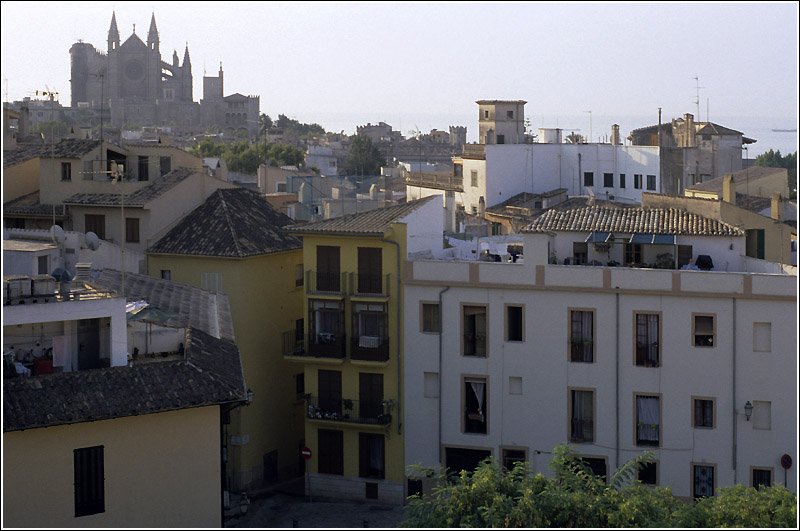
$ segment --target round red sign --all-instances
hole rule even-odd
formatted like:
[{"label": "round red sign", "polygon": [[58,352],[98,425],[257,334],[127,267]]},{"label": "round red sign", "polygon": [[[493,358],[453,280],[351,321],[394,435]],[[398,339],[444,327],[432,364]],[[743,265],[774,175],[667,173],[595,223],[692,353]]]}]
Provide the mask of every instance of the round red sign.
[{"label": "round red sign", "polygon": [[792,457],[787,454],[783,454],[780,461],[781,462],[781,466],[785,469],[787,469],[791,468],[792,464]]},{"label": "round red sign", "polygon": [[306,460],[310,460],[312,456],[312,452],[310,448],[304,446],[301,450],[301,456]]}]

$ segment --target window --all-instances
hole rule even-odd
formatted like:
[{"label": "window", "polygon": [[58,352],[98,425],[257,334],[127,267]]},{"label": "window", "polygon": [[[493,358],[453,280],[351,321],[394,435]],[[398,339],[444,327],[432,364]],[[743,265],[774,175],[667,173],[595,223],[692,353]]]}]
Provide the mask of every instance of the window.
[{"label": "window", "polygon": [[605,458],[589,457],[580,457],[579,459],[587,466],[593,475],[605,481],[607,476],[607,467]]},{"label": "window", "polygon": [[438,381],[439,374],[431,372],[424,372],[424,397],[429,398],[439,398],[439,379]]},{"label": "window", "polygon": [[475,207],[474,204],[471,208],[471,213],[474,215],[478,213],[478,209],[476,205]]},{"label": "window", "polygon": [[343,432],[339,430],[332,430],[320,429],[318,432],[318,473],[343,475]]},{"label": "window", "polygon": [[619,187],[622,189],[626,188],[626,175],[624,174],[620,174],[619,177]]},{"label": "window", "polygon": [[517,462],[526,462],[526,454],[525,450],[511,449],[502,449],[502,459],[503,465],[506,470],[512,470]]},{"label": "window", "polygon": [[276,191],[279,193],[285,193],[286,191],[286,186],[287,186],[285,182],[279,182],[277,183],[276,184]]},{"label": "window", "polygon": [[709,174],[700,174],[700,182],[706,182],[710,180],[711,179],[711,175]]},{"label": "window", "polygon": [[760,323],[753,323],[753,350],[756,352],[771,352],[771,323],[767,322],[762,322]]},{"label": "window", "polygon": [[641,189],[642,187],[642,175],[640,174],[634,174],[634,188],[637,189]]},{"label": "window", "polygon": [[71,181],[71,163],[67,162],[61,162],[61,181]]},{"label": "window", "polygon": [[570,390],[570,394],[569,398],[570,402],[570,426],[569,430],[571,442],[590,442],[594,441],[594,392],[590,390]]},{"label": "window", "polygon": [[657,485],[657,462],[652,462],[644,465],[639,470],[638,475],[638,479],[641,483],[649,485]]},{"label": "window", "polygon": [[593,172],[584,172],[584,186],[593,186]]},{"label": "window", "polygon": [[138,156],[138,181],[149,181],[149,156]]},{"label": "window", "polygon": [[690,263],[692,259],[693,254],[693,249],[692,245],[678,245],[678,266],[679,268]]},{"label": "window", "polygon": [[85,214],[85,232],[93,232],[101,239],[105,239],[105,215]]},{"label": "window", "polygon": [[316,289],[320,291],[326,291],[339,292],[341,284],[340,271],[340,248],[337,246],[317,246],[317,281]]},{"label": "window", "polygon": [[513,111],[509,110],[505,112],[508,119],[513,119],[514,115]]},{"label": "window", "polygon": [[660,438],[660,400],[658,396],[636,395],[635,399],[636,417],[636,445],[645,446],[659,446]]},{"label": "window", "polygon": [[374,294],[378,294],[382,293],[382,248],[358,247],[358,280],[357,285],[358,293]]},{"label": "window", "polygon": [[578,265],[585,265],[588,260],[588,243],[584,242],[573,242],[573,264]]},{"label": "window", "polygon": [[641,264],[642,260],[642,248],[641,244],[624,243],[624,260],[626,265],[637,264]]},{"label": "window", "polygon": [[613,173],[604,173],[604,187],[609,188],[613,188],[614,185],[613,180]]},{"label": "window", "polygon": [[471,179],[471,186],[474,187],[478,187],[478,174],[477,170],[472,170],[470,171]]},{"label": "window", "polygon": [[327,357],[340,357],[344,355],[342,334],[344,325],[343,302],[334,300],[309,300],[309,347],[312,354]]},{"label": "window", "polygon": [[160,270],[161,278],[162,279],[167,280],[171,280],[171,270]]},{"label": "window", "polygon": [[160,171],[160,175],[163,176],[171,172],[171,156],[161,156],[159,160]]},{"label": "window", "polygon": [[503,144],[505,143],[504,139],[504,135],[498,134],[496,143],[499,144]]},{"label": "window", "polygon": [[297,396],[299,397],[305,394],[304,373],[296,373],[295,376],[295,391]]},{"label": "window", "polygon": [[709,399],[693,398],[693,427],[698,428],[714,428],[714,408],[715,404],[713,399]]},{"label": "window", "polygon": [[439,333],[441,330],[439,304],[437,303],[421,303],[422,320],[422,332]]},{"label": "window", "polygon": [[304,275],[303,264],[295,264],[295,287],[302,287],[304,284]]},{"label": "window", "polygon": [[207,291],[216,292],[222,292],[222,274],[218,272],[202,272],[201,275],[201,288]]},{"label": "window", "polygon": [[714,347],[714,332],[715,328],[714,317],[713,315],[693,315],[693,328],[694,346],[705,347]]},{"label": "window", "polygon": [[487,119],[489,118],[489,112],[488,110],[484,110],[484,118]]},{"label": "window", "polygon": [[660,316],[657,314],[635,314],[636,330],[636,358],[635,362],[637,366],[648,367],[659,367],[660,363],[659,349],[660,337]]},{"label": "window", "polygon": [[655,191],[656,189],[656,177],[657,176],[648,174],[647,177],[647,190],[651,191]]},{"label": "window", "polygon": [[464,383],[464,433],[470,433],[487,434],[487,412],[488,408],[486,402],[486,378],[465,378]]},{"label": "window", "polygon": [[696,464],[692,466],[693,470],[693,483],[692,494],[694,498],[713,496],[715,492],[715,465],[698,465]]},{"label": "window", "polygon": [[74,464],[74,490],[75,518],[104,512],[104,446],[95,446],[73,450]]},{"label": "window", "polygon": [[384,413],[382,404],[384,397],[383,384],[383,375],[379,373],[359,373],[359,409],[358,416],[362,419],[377,419]]},{"label": "window", "polygon": [[751,482],[751,486],[755,488],[768,487],[772,485],[772,468],[755,468],[755,466],[752,470]]},{"label": "window", "polygon": [[463,355],[483,357],[487,356],[486,347],[487,341],[486,310],[486,306],[463,306],[462,310],[463,314]]},{"label": "window", "polygon": [[746,245],[745,254],[750,257],[761,259],[765,258],[765,229],[745,229],[745,243]]},{"label": "window", "polygon": [[459,179],[463,177],[463,165],[460,163],[454,163],[453,168],[453,175],[455,178],[459,178]]},{"label": "window", "polygon": [[44,274],[48,274],[50,273],[48,265],[49,265],[49,261],[48,256],[39,256],[37,259],[37,271],[40,275]]},{"label": "window", "polygon": [[140,241],[139,222],[139,218],[125,218],[126,228],[126,234],[125,238],[127,243],[137,243]]},{"label": "window", "polygon": [[380,434],[363,433],[359,433],[359,477],[382,479],[385,477],[385,458],[384,435]]},{"label": "window", "polygon": [[689,182],[693,185],[698,183],[695,173],[690,173],[689,176]]},{"label": "window", "polygon": [[327,413],[335,413],[341,416],[342,404],[342,394],[341,371],[323,370],[318,370],[318,407],[323,416]]},{"label": "window", "polygon": [[593,362],[593,311],[575,310],[570,310],[570,361],[575,362]]},{"label": "window", "polygon": [[753,401],[753,410],[752,415],[753,429],[767,430],[771,430],[771,402],[767,401]]},{"label": "window", "polygon": [[510,376],[509,379],[509,394],[518,395],[523,394],[523,381],[522,377],[518,377]]},{"label": "window", "polygon": [[523,306],[506,306],[506,341],[524,341],[523,326]]}]

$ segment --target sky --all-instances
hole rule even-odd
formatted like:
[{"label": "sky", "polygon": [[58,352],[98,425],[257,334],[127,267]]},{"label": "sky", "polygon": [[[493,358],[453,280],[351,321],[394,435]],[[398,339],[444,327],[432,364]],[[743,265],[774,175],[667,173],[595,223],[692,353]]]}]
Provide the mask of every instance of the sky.
[{"label": "sky", "polygon": [[261,95],[261,111],[275,118],[281,113],[304,122],[318,122],[328,130],[355,133],[355,125],[385,121],[403,133],[466,124],[470,141],[477,137],[477,99],[524,99],[532,127],[558,127],[592,133],[594,138],[609,134],[612,122],[622,124],[622,131],[656,123],[660,106],[666,120],[700,109],[700,117],[749,133],[747,127],[797,128],[798,91],[798,3],[674,3],[364,2],[2,2],[2,99],[19,100],[47,88],[58,92],[61,103],[69,106],[69,47],[80,39],[105,51],[110,18],[114,11],[123,42],[134,31],[145,40],[152,12],[156,17],[163,60],[170,62],[174,48],[181,59],[188,43],[193,68],[195,101],[202,99],[202,74],[216,75],[221,61],[225,72],[225,92]]}]

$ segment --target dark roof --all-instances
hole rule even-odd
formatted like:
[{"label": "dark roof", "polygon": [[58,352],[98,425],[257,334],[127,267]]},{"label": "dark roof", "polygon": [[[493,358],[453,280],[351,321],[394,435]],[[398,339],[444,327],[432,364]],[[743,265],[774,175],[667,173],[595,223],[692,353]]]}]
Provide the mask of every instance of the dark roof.
[{"label": "dark roof", "polygon": [[9,167],[37,157],[44,158],[80,158],[94,149],[100,144],[99,140],[71,139],[64,139],[54,144],[21,145],[16,149],[3,151],[3,167]]},{"label": "dark roof", "polygon": [[553,232],[557,231],[580,232],[598,231],[630,234],[637,233],[692,235],[740,236],[744,234],[741,230],[731,225],[682,210],[670,208],[615,207],[607,206],[586,206],[588,207],[564,210],[556,208],[548,210],[533,222],[522,230],[522,232]]},{"label": "dark roof", "polygon": [[301,240],[289,234],[283,227],[292,223],[292,219],[277,211],[259,194],[243,188],[217,190],[201,205],[189,214],[149,249],[149,253],[233,257],[240,258],[303,248]]},{"label": "dark roof", "polygon": [[[199,172],[189,168],[178,168],[160,178],[155,179],[148,185],[131,194],[125,196],[125,207],[143,207],[150,201],[165,193],[191,175]],[[67,205],[84,206],[120,206],[122,198],[119,193],[79,193],[73,195],[63,202]]]},{"label": "dark roof", "polygon": [[[145,300],[153,307],[175,316],[168,325],[178,327],[191,327],[221,338],[235,341],[232,321],[227,295],[217,294],[176,282],[125,272],[125,296],[128,301]],[[104,269],[98,272],[92,272],[91,278],[84,282],[91,287],[106,291],[121,292],[121,272],[114,270]]]},{"label": "dark roof", "polygon": [[92,370],[50,374],[35,377],[3,379],[3,432],[147,414],[242,401],[246,398],[246,390],[238,348],[230,341],[216,338],[196,329],[189,329],[186,338],[187,342],[185,356],[179,359]]},{"label": "dark roof", "polygon": [[[772,177],[782,179],[788,189],[788,171],[784,168],[778,168],[758,166],[751,166],[730,174],[734,177],[734,182],[738,190],[744,190],[742,186],[746,187],[750,182],[764,178]],[[721,193],[723,188],[724,175],[710,180],[687,187],[688,190],[695,190]]]},{"label": "dark roof", "polygon": [[371,234],[380,235],[390,228],[391,224],[400,220],[435,198],[442,199],[438,196],[431,196],[404,203],[399,205],[381,208],[361,213],[351,214],[336,218],[307,224],[288,227],[291,232],[304,234],[309,233]]},{"label": "dark roof", "polygon": [[[39,204],[40,196],[38,191],[17,198],[8,202],[3,205],[3,217],[10,217],[20,216],[27,217],[47,217],[52,219],[53,215],[54,205],[48,204]],[[68,210],[62,205],[55,206],[55,215],[56,219],[61,220],[66,219]]]}]

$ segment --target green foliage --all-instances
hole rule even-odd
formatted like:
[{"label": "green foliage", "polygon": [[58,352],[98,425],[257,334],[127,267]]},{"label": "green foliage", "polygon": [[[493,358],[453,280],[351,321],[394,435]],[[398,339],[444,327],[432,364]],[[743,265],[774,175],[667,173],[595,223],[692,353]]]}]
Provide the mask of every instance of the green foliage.
[{"label": "green foliage", "polygon": [[346,162],[345,171],[347,175],[379,175],[381,166],[385,165],[385,161],[378,148],[373,145],[371,139],[367,137],[357,136],[352,138]]},{"label": "green foliage", "polygon": [[41,122],[31,128],[31,132],[42,134],[44,139],[47,143],[55,141],[65,138],[70,134],[70,127],[62,121],[57,120],[55,121],[49,121]]},{"label": "green foliage", "polygon": [[795,199],[797,192],[797,151],[783,157],[779,150],[774,152],[771,148],[770,150],[756,157],[755,162],[757,166],[784,168],[788,169],[788,185],[790,198]]},{"label": "green foliage", "polygon": [[[278,119],[274,124],[277,128],[284,129],[284,131],[293,132],[300,136],[315,135],[322,135],[326,132],[323,127],[316,123],[310,124],[302,123],[294,119],[289,118],[283,114],[279,114]],[[267,120],[271,121],[267,115]]]},{"label": "green foliage", "polygon": [[[443,474],[437,475],[438,485],[429,496],[410,496],[401,527],[434,527],[439,528],[462,527],[651,527],[656,528],[679,527],[793,527],[796,523],[796,496],[782,487],[757,490],[741,486],[720,490],[718,496],[703,499],[696,503],[686,502],[674,496],[670,488],[646,486],[632,479],[637,471],[655,457],[648,451],[626,463],[606,482],[601,478],[594,476],[581,458],[565,445],[554,447],[552,463],[553,477],[530,474],[526,463],[517,463],[510,472],[488,458],[472,474],[464,472],[448,477]],[[416,468],[417,472],[410,471],[408,475],[433,477],[433,471]]]},{"label": "green foliage", "polygon": [[281,144],[270,144],[265,148],[264,144],[242,141],[226,145],[216,143],[210,139],[205,139],[189,151],[201,157],[219,157],[225,160],[230,171],[252,174],[256,174],[258,166],[268,159],[271,166],[277,166],[290,165],[294,166],[302,164],[304,160],[304,155],[302,151],[292,146]]}]

